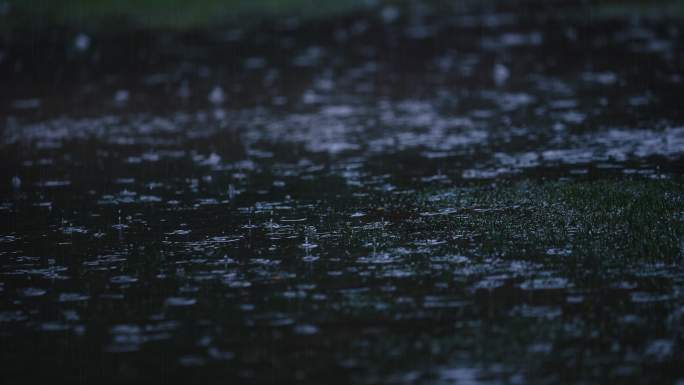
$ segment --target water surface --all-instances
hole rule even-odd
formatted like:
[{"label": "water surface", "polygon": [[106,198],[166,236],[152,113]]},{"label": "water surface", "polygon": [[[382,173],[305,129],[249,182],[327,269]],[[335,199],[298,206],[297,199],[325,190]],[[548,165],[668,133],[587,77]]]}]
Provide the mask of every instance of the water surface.
[{"label": "water surface", "polygon": [[[243,29],[232,26],[204,31],[88,33],[71,28],[35,32],[30,38],[7,39],[0,51],[3,90],[0,94],[0,361],[6,383],[91,382],[134,383],[424,383],[447,384],[682,384],[684,293],[681,175],[684,168],[683,51],[680,18],[604,18],[572,5],[562,13],[540,5],[447,9],[416,3],[408,7],[382,6],[321,20],[283,20]],[[596,183],[623,186],[634,202],[664,202],[662,249],[645,242],[643,249],[599,248],[574,235],[571,222],[561,237],[531,238],[530,226],[564,214],[548,211],[559,203],[538,192]],[[605,239],[633,237],[636,227],[619,223]],[[610,213],[622,210],[621,202],[606,209]],[[580,196],[577,212],[590,203]],[[484,199],[492,190],[504,196]]]}]

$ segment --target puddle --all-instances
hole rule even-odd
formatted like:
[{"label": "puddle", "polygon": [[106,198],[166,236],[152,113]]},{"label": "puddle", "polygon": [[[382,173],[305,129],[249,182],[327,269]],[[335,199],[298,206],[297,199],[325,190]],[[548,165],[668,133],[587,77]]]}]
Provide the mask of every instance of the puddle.
[{"label": "puddle", "polygon": [[[141,35],[55,34],[69,49],[44,62],[19,42],[0,48],[0,66],[6,90],[0,93],[0,327],[2,363],[11,381],[43,382],[59,378],[122,383],[184,380],[215,383],[224,378],[241,382],[499,384],[587,383],[664,384],[681,382],[684,290],[681,180],[684,167],[684,123],[680,21],[676,19],[596,19],[586,22],[542,7],[519,9],[499,4],[468,10],[440,10],[418,1],[409,6],[379,6],[328,22],[306,21],[235,32],[218,29]],[[46,371],[28,371],[38,362]],[[33,70],[42,76],[29,82]]]}]

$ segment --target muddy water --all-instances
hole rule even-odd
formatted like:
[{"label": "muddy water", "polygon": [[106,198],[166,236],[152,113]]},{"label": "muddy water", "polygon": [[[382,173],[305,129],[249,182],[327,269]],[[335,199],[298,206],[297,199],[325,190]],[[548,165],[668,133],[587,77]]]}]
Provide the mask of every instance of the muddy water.
[{"label": "muddy water", "polygon": [[[225,29],[193,33],[86,33],[65,29],[9,42],[2,48],[2,110],[0,213],[0,358],[7,383],[92,382],[134,383],[219,382],[262,383],[401,383],[492,384],[555,383],[682,383],[684,275],[679,265],[642,263],[591,285],[575,281],[549,264],[479,252],[476,236],[469,246],[445,236],[437,218],[459,213],[422,211],[418,195],[513,180],[679,178],[684,168],[684,136],[682,26],[677,20],[602,19],[575,7],[561,15],[543,7],[487,8],[466,12],[415,6],[406,9],[386,8],[321,22],[288,20],[247,30]],[[550,258],[565,258],[567,250],[548,250]]]}]

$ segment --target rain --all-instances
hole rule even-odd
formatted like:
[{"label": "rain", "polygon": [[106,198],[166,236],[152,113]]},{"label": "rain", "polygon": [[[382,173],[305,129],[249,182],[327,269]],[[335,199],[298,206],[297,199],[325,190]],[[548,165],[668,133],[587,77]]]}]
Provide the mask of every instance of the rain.
[{"label": "rain", "polygon": [[684,5],[677,0],[647,1],[423,0],[281,1],[203,0],[185,4],[149,0],[37,2],[0,0],[0,380],[9,384],[79,383],[407,384],[501,385],[508,384],[684,384],[684,35]]}]

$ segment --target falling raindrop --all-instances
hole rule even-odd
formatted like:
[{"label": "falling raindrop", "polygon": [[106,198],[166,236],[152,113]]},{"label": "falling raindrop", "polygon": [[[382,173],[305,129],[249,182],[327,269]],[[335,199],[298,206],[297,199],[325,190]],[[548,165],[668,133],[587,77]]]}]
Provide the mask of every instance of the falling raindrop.
[{"label": "falling raindrop", "polygon": [[212,104],[217,105],[222,104],[225,100],[225,94],[222,88],[218,86],[215,86],[209,94],[208,99]]},{"label": "falling raindrop", "polygon": [[500,63],[496,63],[493,69],[493,77],[494,81],[497,86],[501,86],[506,83],[509,78],[510,74],[510,72],[508,68],[504,65]]}]

